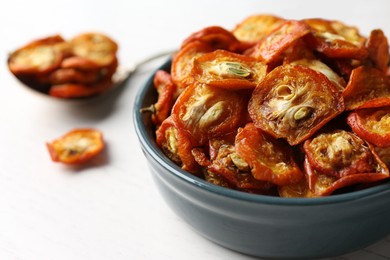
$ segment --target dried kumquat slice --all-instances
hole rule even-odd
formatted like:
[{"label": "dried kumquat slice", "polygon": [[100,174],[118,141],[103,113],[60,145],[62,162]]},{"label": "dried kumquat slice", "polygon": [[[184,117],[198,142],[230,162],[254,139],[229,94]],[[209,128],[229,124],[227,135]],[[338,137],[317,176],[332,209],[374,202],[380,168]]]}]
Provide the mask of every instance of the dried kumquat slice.
[{"label": "dried kumquat slice", "polygon": [[84,33],[74,37],[69,41],[72,46],[73,52],[75,56],[86,58],[94,62],[103,67],[110,66],[111,64],[116,62],[116,53],[118,49],[118,46],[116,42],[106,35],[99,33]]},{"label": "dried kumquat slice", "polygon": [[342,188],[350,186],[357,184],[364,184],[376,182],[389,178],[389,172],[387,168],[382,161],[379,164],[380,170],[376,172],[360,173],[353,174],[344,176],[340,178],[323,174],[317,171],[312,169],[310,163],[305,159],[305,167],[306,175],[308,179],[309,187],[312,194],[316,194],[313,196],[327,196]]},{"label": "dried kumquat slice", "polygon": [[385,73],[378,69],[370,67],[365,66],[361,66],[352,70],[351,74],[350,79],[343,93],[343,96],[346,110],[353,110],[357,109],[368,108],[381,107],[390,105],[390,85],[389,80]]},{"label": "dried kumquat slice", "polygon": [[29,74],[44,74],[54,70],[59,67],[61,62],[65,55],[65,54],[59,44],[64,44],[65,40],[59,35],[55,35],[40,39],[34,41],[22,47],[11,53],[8,59],[8,66],[11,72],[16,76],[20,75]]},{"label": "dried kumquat slice", "polygon": [[387,38],[381,29],[377,29],[372,31],[371,32],[366,44],[368,51],[368,55],[375,67],[386,73],[387,71],[388,66],[389,62],[389,44]]},{"label": "dried kumquat slice", "polygon": [[280,197],[291,198],[307,198],[318,197],[318,195],[314,194],[309,188],[306,178],[302,178],[300,182],[292,184],[286,185],[278,186],[278,194]]},{"label": "dried kumquat slice", "polygon": [[183,169],[194,174],[197,174],[199,167],[192,154],[191,151],[195,146],[195,144],[188,134],[179,128],[178,128],[176,123],[171,116],[163,121],[161,125],[156,131],[156,141],[159,146],[163,150],[165,155]]},{"label": "dried kumquat slice", "polygon": [[239,40],[233,35],[233,33],[219,26],[211,26],[202,29],[199,31],[193,33],[182,42],[181,49],[185,48],[189,44],[195,41],[199,41],[205,43],[215,50],[215,49],[219,49],[228,50],[234,52],[239,51],[243,46]]},{"label": "dried kumquat slice", "polygon": [[242,119],[241,117],[246,106],[247,97],[242,92],[232,91],[203,84],[193,84],[185,89],[183,93],[179,96],[174,105],[172,111],[172,116],[177,123],[177,126],[187,132],[197,141],[198,145],[205,145],[209,139],[221,135],[231,132],[237,129]]},{"label": "dried kumquat slice", "polygon": [[269,64],[281,59],[284,51],[291,47],[300,39],[306,35],[310,33],[310,27],[306,23],[299,21],[292,20],[288,20],[283,23],[273,31],[269,34],[261,41],[253,47],[253,49],[250,53],[250,55]]},{"label": "dried kumquat slice", "polygon": [[81,164],[86,162],[90,160],[99,154],[104,149],[105,145],[103,140],[103,136],[101,132],[95,129],[85,128],[78,129],[74,129],[63,136],[51,142],[47,143],[47,147],[49,151],[51,157],[53,161],[68,164]]},{"label": "dried kumquat slice", "polygon": [[194,78],[191,73],[192,73],[192,69],[194,65],[194,59],[200,56],[205,53],[211,52],[214,50],[211,46],[206,43],[198,41],[194,41],[186,45],[185,47],[181,48],[179,52],[173,57],[171,69],[171,76],[173,81],[177,87],[180,94],[186,87],[194,82]]},{"label": "dried kumquat slice", "polygon": [[84,98],[93,96],[104,92],[110,89],[114,85],[110,79],[104,81],[91,84],[73,83],[67,83],[50,86],[49,95],[54,97],[70,99],[75,98]]},{"label": "dried kumquat slice", "polygon": [[254,44],[258,42],[268,35],[274,29],[282,24],[286,20],[282,18],[274,15],[263,14],[259,14],[261,15],[256,15],[250,16],[237,25],[233,30],[233,34],[238,40]]},{"label": "dried kumquat slice", "polygon": [[376,146],[381,147],[390,147],[390,107],[380,107],[382,108],[363,109],[357,110],[348,115],[347,123],[351,126],[352,130],[360,137]]},{"label": "dried kumquat slice", "polygon": [[238,54],[222,50],[216,50],[216,51],[202,55],[195,59],[192,74],[195,79],[195,81],[217,87],[231,89],[255,88],[264,78],[267,72],[267,65],[251,57]]},{"label": "dried kumquat slice", "polygon": [[250,166],[253,177],[258,180],[267,181],[279,185],[286,185],[299,182],[304,177],[302,172],[296,163],[292,155],[292,151],[288,145],[280,141],[275,139],[267,134],[256,128],[253,123],[248,123],[245,127],[239,130],[237,136],[236,135],[235,147],[237,154]]},{"label": "dried kumquat slice", "polygon": [[285,138],[290,145],[296,145],[302,142],[311,136],[325,124],[342,112],[344,110],[344,106],[341,94],[330,80],[323,74],[303,66],[287,64],[276,68],[268,74],[262,82],[255,89],[249,102],[248,109],[255,126],[277,138]]},{"label": "dried kumquat slice", "polygon": [[314,18],[316,19],[304,19],[303,21],[311,27],[313,37],[309,37],[307,38],[317,51],[322,53],[331,58],[337,58],[360,59],[367,58],[368,52],[364,45],[366,39],[360,35],[358,30],[354,27],[345,25],[341,22]]},{"label": "dried kumquat slice", "polygon": [[222,137],[210,140],[209,147],[210,145],[210,164],[207,168],[207,173],[212,176],[222,178],[231,188],[243,191],[260,194],[268,194],[273,191],[275,185],[270,182],[259,180],[254,177],[248,164],[245,160],[239,156],[235,148],[234,141],[230,140],[229,136]]},{"label": "dried kumquat slice", "polygon": [[175,100],[175,96],[176,87],[172,80],[171,75],[167,72],[163,70],[157,70],[154,76],[154,85],[158,93],[158,98],[157,102],[148,108],[143,108],[142,111],[150,110],[152,113],[152,120],[155,126],[159,127],[164,120],[169,116]]},{"label": "dried kumquat slice", "polygon": [[373,164],[373,158],[372,151],[363,139],[352,133],[342,130],[337,130],[329,133],[323,133],[318,135],[312,139],[305,141],[304,145],[304,149],[310,168],[319,172],[319,173],[337,177],[339,178],[345,176],[358,173],[367,173],[376,171],[377,164]]},{"label": "dried kumquat slice", "polygon": [[345,80],[324,63],[319,60],[315,59],[300,59],[302,60],[297,60],[290,63],[290,64],[297,65],[302,65],[321,73],[325,75],[337,88],[340,92],[343,92],[345,88],[346,84]]}]

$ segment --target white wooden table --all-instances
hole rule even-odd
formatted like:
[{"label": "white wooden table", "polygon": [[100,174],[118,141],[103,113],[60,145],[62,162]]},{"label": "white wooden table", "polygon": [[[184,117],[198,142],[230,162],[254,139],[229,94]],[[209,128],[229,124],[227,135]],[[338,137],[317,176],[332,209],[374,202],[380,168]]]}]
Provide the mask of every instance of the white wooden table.
[{"label": "white wooden table", "polygon": [[[132,107],[136,93],[150,75],[151,71],[144,70],[134,75],[120,94],[95,103],[75,104],[54,101],[36,94],[21,86],[7,70],[6,61],[9,52],[33,39],[58,33],[68,38],[82,32],[97,31],[107,33],[120,44],[119,59],[124,64],[139,60],[160,51],[178,47],[183,39],[193,32],[210,25],[219,25],[229,29],[249,15],[257,13],[271,13],[287,18],[321,17],[341,20],[349,24],[358,26],[363,34],[368,34],[372,29],[381,28],[390,36],[390,2],[386,0],[321,1],[243,0],[226,0],[220,1],[198,0],[194,1],[178,0],[107,1],[91,0],[80,1],[72,0],[39,0],[29,1],[13,0],[0,3],[0,188],[0,259],[36,260],[53,259],[95,259],[252,259],[216,245],[200,236],[191,229],[169,209],[157,192],[150,176],[134,130],[132,119]],[[82,168],[69,167],[51,162],[45,143],[76,127],[94,127],[103,131],[108,146],[105,154],[91,166]],[[390,259],[390,237],[365,249],[334,259]]]}]

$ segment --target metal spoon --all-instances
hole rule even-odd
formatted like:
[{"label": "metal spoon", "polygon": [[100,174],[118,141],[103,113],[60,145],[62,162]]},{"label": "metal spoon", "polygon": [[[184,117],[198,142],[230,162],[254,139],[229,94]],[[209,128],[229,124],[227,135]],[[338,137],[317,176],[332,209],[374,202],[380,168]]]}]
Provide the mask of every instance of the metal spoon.
[{"label": "metal spoon", "polygon": [[88,97],[72,98],[64,98],[54,97],[47,94],[36,89],[35,88],[24,83],[27,89],[34,90],[33,92],[37,93],[42,94],[46,97],[49,97],[54,100],[59,101],[59,100],[72,103],[77,102],[75,103],[90,101],[99,99],[113,92],[120,87],[123,86],[126,81],[139,69],[143,66],[153,61],[166,56],[171,55],[176,51],[174,50],[164,51],[158,52],[137,62],[131,63],[124,65],[119,65],[116,70],[112,77],[112,86],[108,89],[100,94],[94,95]]}]

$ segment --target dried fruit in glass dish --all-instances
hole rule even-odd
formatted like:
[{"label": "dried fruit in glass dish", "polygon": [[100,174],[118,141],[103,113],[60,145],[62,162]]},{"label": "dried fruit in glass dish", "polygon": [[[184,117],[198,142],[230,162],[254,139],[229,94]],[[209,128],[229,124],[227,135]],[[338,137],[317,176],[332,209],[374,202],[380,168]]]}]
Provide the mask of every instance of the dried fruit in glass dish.
[{"label": "dried fruit in glass dish", "polygon": [[267,72],[267,65],[251,57],[230,52],[223,50],[216,50],[216,51],[202,55],[195,59],[191,75],[194,77],[194,81],[217,87],[229,89],[236,89],[255,88],[264,78]]},{"label": "dried fruit in glass dish", "polygon": [[306,67],[299,65],[293,65],[287,64],[276,68],[268,74],[262,82],[255,89],[249,102],[248,109],[255,126],[270,134],[276,138],[283,138],[287,140],[290,145],[296,145],[302,142],[311,136],[325,124],[342,112],[345,108],[341,94],[333,83],[323,74]]},{"label": "dried fruit in glass dish", "polygon": [[105,146],[102,133],[99,130],[87,128],[82,128],[78,129],[75,129],[56,139],[52,141],[47,143],[47,147],[50,154],[52,160],[56,162],[60,162],[66,164],[82,164],[88,162],[102,152]]},{"label": "dried fruit in glass dish", "polygon": [[357,110],[350,113],[347,119],[347,123],[351,126],[352,130],[360,137],[376,146],[381,147],[390,147],[390,107],[379,107],[381,108],[361,109]]}]

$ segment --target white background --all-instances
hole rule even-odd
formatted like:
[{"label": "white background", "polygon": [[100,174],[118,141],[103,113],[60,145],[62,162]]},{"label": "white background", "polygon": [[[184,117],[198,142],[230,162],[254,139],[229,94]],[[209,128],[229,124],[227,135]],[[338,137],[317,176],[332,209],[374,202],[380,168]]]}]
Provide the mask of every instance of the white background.
[{"label": "white background", "polygon": [[[109,1],[89,0],[43,0],[27,1],[14,0],[0,2],[0,259],[76,259],[252,259],[216,245],[200,236],[190,228],[169,209],[157,192],[151,178],[134,130],[132,118],[134,97],[151,73],[151,69],[138,72],[120,93],[97,102],[78,103],[54,101],[26,89],[8,72],[6,64],[7,54],[16,48],[34,39],[58,33],[68,38],[80,33],[91,31],[105,32],[120,44],[119,59],[122,64],[129,64],[164,50],[178,48],[182,40],[191,33],[207,26],[219,25],[229,29],[251,14],[268,13],[295,19],[318,17],[340,20],[348,24],[359,26],[363,35],[368,35],[371,29],[381,28],[390,36],[390,2],[385,0],[324,1],[262,0],[227,0],[219,1],[201,0],[191,1],[179,0],[151,1],[113,0]],[[94,127],[103,131],[107,145],[106,152],[85,168],[69,167],[51,161],[44,144],[76,127]],[[365,249],[336,259],[390,259],[390,237]]]}]

